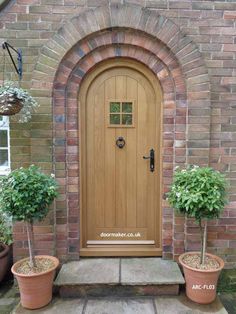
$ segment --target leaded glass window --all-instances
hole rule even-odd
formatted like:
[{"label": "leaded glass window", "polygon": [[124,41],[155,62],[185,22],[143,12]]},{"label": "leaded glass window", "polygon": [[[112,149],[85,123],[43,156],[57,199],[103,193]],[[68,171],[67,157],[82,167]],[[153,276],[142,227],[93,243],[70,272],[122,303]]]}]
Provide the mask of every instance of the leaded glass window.
[{"label": "leaded glass window", "polygon": [[109,104],[109,126],[116,127],[130,127],[134,126],[134,103],[130,101],[110,101]]}]

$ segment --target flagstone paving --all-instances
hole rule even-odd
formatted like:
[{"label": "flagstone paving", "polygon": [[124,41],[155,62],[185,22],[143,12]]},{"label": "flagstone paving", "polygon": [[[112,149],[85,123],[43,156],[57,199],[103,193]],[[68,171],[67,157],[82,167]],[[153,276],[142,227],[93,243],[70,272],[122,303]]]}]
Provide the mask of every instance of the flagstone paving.
[{"label": "flagstone paving", "polygon": [[228,312],[230,314],[235,314],[236,312],[236,292],[222,292],[224,293],[220,293],[219,296],[222,303]]},{"label": "flagstone paving", "polygon": [[188,300],[184,294],[179,295],[181,296],[163,297],[154,297],[132,298],[99,298],[77,299],[61,299],[55,298],[51,304],[44,308],[39,310],[29,310],[23,309],[19,304],[13,312],[13,314],[40,314],[38,313],[47,314],[120,314],[208,314],[225,314],[229,313],[226,311],[218,298],[211,305],[199,305]]},{"label": "flagstone paving", "polygon": [[142,297],[135,297],[131,298],[127,297],[119,298],[109,297],[97,298],[65,299],[54,297],[52,302],[47,306],[41,309],[32,311],[23,309],[19,303],[19,292],[16,285],[14,285],[12,280],[0,284],[0,314],[72,314],[153,314],[207,314],[227,314],[225,313],[236,314],[236,293],[221,293],[220,297],[228,312],[224,308],[218,297],[215,302],[209,305],[199,305],[187,299],[183,292],[178,296]]},{"label": "flagstone paving", "polygon": [[12,311],[19,302],[19,291],[16,285],[14,285],[13,279],[11,280],[7,280],[0,283],[0,314],[8,314],[12,312]]}]

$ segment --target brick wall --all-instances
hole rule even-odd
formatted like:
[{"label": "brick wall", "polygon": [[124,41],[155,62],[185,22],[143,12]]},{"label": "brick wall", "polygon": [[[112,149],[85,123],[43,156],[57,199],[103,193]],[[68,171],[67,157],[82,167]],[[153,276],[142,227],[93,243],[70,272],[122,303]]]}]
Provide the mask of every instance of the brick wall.
[{"label": "brick wall", "polygon": [[[0,13],[0,38],[23,50],[24,62],[22,86],[29,89],[42,105],[30,124],[22,125],[12,121],[11,126],[12,163],[14,167],[31,163],[37,163],[47,172],[55,172],[61,187],[61,195],[46,221],[35,227],[38,253],[57,254],[62,260],[78,258],[79,244],[78,199],[78,166],[75,161],[77,152],[76,144],[79,137],[77,133],[75,117],[68,120],[68,112],[73,114],[77,112],[73,99],[67,95],[68,104],[66,113],[62,92],[68,82],[66,76],[72,73],[69,62],[75,61],[74,67],[80,60],[73,57],[73,47],[78,42],[82,51],[81,59],[92,54],[99,59],[98,50],[103,57],[111,53],[103,47],[90,47],[101,33],[94,33],[97,24],[92,20],[95,13],[98,23],[106,25],[108,12],[119,12],[124,8],[123,20],[118,15],[115,27],[125,26],[127,30],[136,22],[140,29],[150,34],[150,40],[141,42],[142,32],[135,31],[137,58],[143,62],[145,57],[144,50],[157,56],[161,61],[171,54],[173,65],[177,72],[174,87],[178,86],[178,78],[184,82],[178,98],[171,90],[170,84],[166,91],[164,123],[170,131],[164,134],[163,165],[164,191],[168,188],[175,164],[191,163],[208,164],[226,173],[230,181],[230,203],[218,221],[212,221],[209,230],[209,250],[223,256],[227,262],[227,267],[236,266],[236,93],[236,3],[232,1],[199,1],[135,0],[131,1],[103,0],[83,0],[79,1],[67,0],[16,0],[9,3]],[[174,214],[163,199],[163,248],[165,257],[175,257],[185,249],[197,249],[199,237],[197,228],[191,221]],[[26,254],[27,247],[23,225],[15,225],[15,256],[20,257]],[[128,38],[114,29],[117,40],[107,38],[111,50],[115,51],[116,44],[122,44],[124,57],[129,43],[121,38]],[[162,70],[166,68],[169,78],[173,75],[173,68],[164,62]],[[17,79],[8,64],[6,77]],[[86,48],[85,33],[91,41],[91,45]],[[0,80],[3,75],[3,65],[1,61],[0,66]],[[148,46],[154,40],[156,46],[152,49]],[[177,42],[172,39],[178,33]],[[157,53],[161,51],[165,51],[163,55]],[[158,77],[162,79],[163,71]],[[168,95],[174,98],[168,100]],[[159,24],[154,25],[158,19]]]}]

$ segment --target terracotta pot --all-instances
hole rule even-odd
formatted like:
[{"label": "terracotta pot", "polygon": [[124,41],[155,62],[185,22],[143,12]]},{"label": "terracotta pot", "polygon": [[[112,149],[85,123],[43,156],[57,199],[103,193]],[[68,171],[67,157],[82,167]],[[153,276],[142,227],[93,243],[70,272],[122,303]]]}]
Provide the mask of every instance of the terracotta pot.
[{"label": "terracotta pot", "polygon": [[185,255],[189,255],[200,254],[199,252],[188,252],[179,256],[179,261],[183,268],[186,284],[186,294],[188,298],[195,302],[202,304],[208,304],[214,301],[216,297],[217,283],[220,273],[224,266],[224,261],[219,257],[212,254],[206,253],[206,255],[214,259],[219,263],[220,267],[215,270],[206,270],[196,269],[189,266],[183,263],[183,259]]},{"label": "terracotta pot", "polygon": [[20,291],[21,303],[24,308],[31,309],[35,309],[40,308],[46,305],[51,302],[52,296],[52,290],[53,282],[55,274],[55,271],[59,264],[59,260],[56,257],[44,255],[39,255],[35,258],[44,258],[51,259],[55,266],[51,269],[42,273],[26,275],[17,273],[16,270],[19,264],[23,261],[29,259],[27,258],[23,259],[17,262],[12,266],[11,270],[17,279]]},{"label": "terracotta pot", "polygon": [[0,282],[2,281],[8,270],[9,265],[9,261],[10,247],[8,245],[1,243],[0,246],[1,247],[3,248],[3,251],[0,251]]}]

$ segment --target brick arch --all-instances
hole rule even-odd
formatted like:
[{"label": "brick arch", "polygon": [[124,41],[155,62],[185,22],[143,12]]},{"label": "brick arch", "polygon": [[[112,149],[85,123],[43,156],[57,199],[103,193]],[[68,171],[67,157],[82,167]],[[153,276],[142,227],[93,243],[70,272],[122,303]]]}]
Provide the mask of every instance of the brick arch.
[{"label": "brick arch", "polygon": [[[109,55],[112,57],[116,56],[117,57],[127,56],[136,59],[145,64],[156,74],[159,79],[162,79],[162,76],[173,80],[174,82],[173,86],[175,87],[173,91],[176,97],[187,99],[186,93],[185,80],[184,80],[181,68],[173,55],[170,55],[168,50],[165,51],[161,50],[155,53],[155,48],[158,48],[159,44],[158,42],[148,49],[139,45],[140,42],[147,44],[149,43],[149,39],[145,36],[145,37],[140,34],[138,38],[138,42],[132,41],[131,45],[128,37],[126,38],[127,32],[129,35],[129,31],[123,30],[117,30],[113,33],[119,38],[115,42],[111,40],[114,34],[110,32],[106,32],[96,36],[96,43],[94,40],[93,48],[89,47],[89,42],[93,39],[87,39],[78,43],[66,56],[59,65],[53,84],[53,88],[57,90],[64,90],[66,87],[70,76],[73,72],[75,67],[79,68],[81,80],[86,72],[90,71],[92,67],[96,65],[96,63],[101,61]],[[133,50],[133,54],[126,51],[129,47]],[[88,63],[84,62],[85,58],[90,58]],[[165,58],[161,59],[162,55]]]},{"label": "brick arch", "polygon": [[[38,77],[37,72],[41,72],[47,75],[48,71],[43,71],[47,66],[47,58],[51,58],[55,60],[55,65],[50,66],[51,70],[49,78],[49,81],[52,82],[57,69],[57,65],[70,50],[75,45],[81,40],[92,34],[108,29],[112,29],[118,27],[127,28],[133,30],[137,30],[151,36],[162,43],[162,47],[166,46],[177,57],[179,64],[182,66],[184,75],[185,73],[184,67],[185,63],[184,58],[191,53],[197,51],[198,49],[194,42],[180,31],[179,27],[169,19],[151,10],[145,9],[138,5],[124,4],[120,5],[117,4],[108,6],[102,6],[95,9],[87,9],[64,24],[42,49],[34,71],[33,79],[37,81]],[[203,59],[200,53],[198,53],[198,59],[199,67],[205,68]],[[207,76],[207,71],[204,72]]]},{"label": "brick arch", "polygon": [[[94,45],[90,50],[89,44],[85,50],[84,44],[88,42],[88,39],[79,43],[73,49],[63,60],[57,72],[54,83],[53,96],[55,143],[55,148],[54,152],[55,164],[65,161],[68,170],[65,182],[69,183],[70,187],[65,194],[64,198],[68,201],[67,205],[68,211],[68,226],[67,231],[68,247],[73,251],[78,251],[79,225],[77,220],[79,215],[78,208],[78,193],[77,193],[79,177],[76,173],[79,168],[78,162],[79,158],[78,145],[79,140],[78,127],[78,94],[80,85],[84,77],[100,62],[117,57],[117,52],[120,58],[128,58],[136,60],[146,65],[156,75],[160,82],[163,91],[164,99],[163,104],[165,113],[164,120],[164,126],[166,129],[163,138],[163,173],[164,191],[166,191],[169,183],[174,164],[179,163],[185,163],[186,148],[183,141],[186,141],[185,132],[186,101],[186,92],[181,70],[175,59],[168,56],[166,64],[156,56],[153,52],[138,46],[122,43],[118,39],[116,43],[104,44],[105,37],[107,41],[112,36],[111,32],[105,32],[100,36],[99,41],[101,44]],[[169,232],[163,229],[164,240],[163,243],[163,255],[168,257],[169,243],[173,241]],[[163,220],[173,218],[172,212],[163,209]],[[58,239],[56,244],[60,252],[62,234],[58,231],[56,236]],[[116,36],[123,38],[125,31],[116,32]],[[63,127],[64,132],[56,132]],[[67,144],[63,140],[66,133]],[[165,202],[163,199],[163,207],[165,207]],[[82,47],[86,52],[82,53]],[[63,229],[63,234],[65,236],[65,230]],[[68,252],[69,255],[76,255]],[[177,147],[173,144],[177,142]],[[172,156],[176,157],[172,161]]]}]

